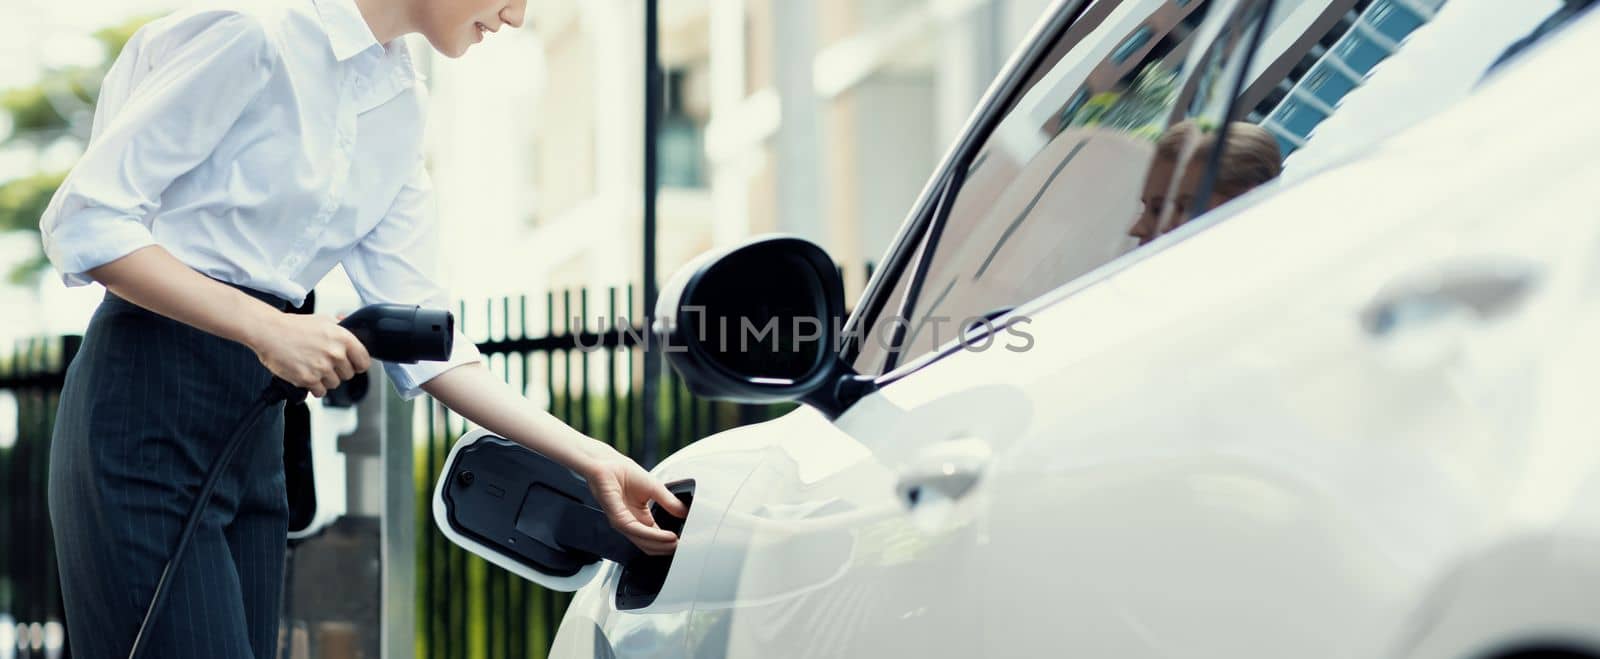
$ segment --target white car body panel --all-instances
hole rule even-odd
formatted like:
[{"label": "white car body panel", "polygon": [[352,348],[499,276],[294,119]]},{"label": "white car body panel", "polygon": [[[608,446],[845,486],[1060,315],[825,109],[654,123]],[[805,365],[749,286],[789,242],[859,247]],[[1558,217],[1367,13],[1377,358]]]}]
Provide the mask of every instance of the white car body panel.
[{"label": "white car body panel", "polygon": [[[831,422],[811,409],[700,440],[660,465],[661,480],[696,479],[696,500],[665,586],[651,607],[619,612],[611,597],[619,570],[608,564],[574,597],[552,653],[560,657],[1178,656],[1463,657],[1544,634],[1600,645],[1600,406],[1595,401],[1600,359],[1600,125],[1592,65],[1600,55],[1600,19],[1592,15],[1514,61],[1470,97],[1345,164],[1245,197],[1162,238],[1157,250],[1131,255],[1067,297],[1026,309],[1031,349],[953,353],[895,381]],[[927,492],[914,507],[904,504],[902,478],[944,465],[974,470],[975,484],[963,499]],[[1478,307],[1440,294],[1454,283],[1520,283]]]}]

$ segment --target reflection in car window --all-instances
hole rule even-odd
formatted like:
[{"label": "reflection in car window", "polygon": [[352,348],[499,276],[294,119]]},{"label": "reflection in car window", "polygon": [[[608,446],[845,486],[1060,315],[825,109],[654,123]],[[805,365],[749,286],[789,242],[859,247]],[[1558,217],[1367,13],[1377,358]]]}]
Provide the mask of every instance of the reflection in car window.
[{"label": "reflection in car window", "polygon": [[1374,143],[1407,128],[1467,97],[1496,63],[1574,17],[1593,0],[1520,0],[1516,2],[1446,2],[1442,0],[1298,0],[1300,6],[1274,25],[1256,58],[1242,103],[1251,108],[1245,119],[1258,123],[1276,136],[1285,155],[1283,183],[1290,183],[1369,149]]},{"label": "reflection in car window", "polygon": [[1379,65],[1404,47],[1410,34],[1432,19],[1442,5],[1444,0],[1297,0],[1276,13],[1269,36],[1255,62],[1250,82],[1240,98],[1251,109],[1246,117],[1274,134],[1286,156],[1304,147],[1322,123],[1340,107],[1344,98],[1366,82]]},{"label": "reflection in car window", "polygon": [[[933,243],[931,261],[918,253],[868,331],[854,366],[863,373],[883,372],[951,342],[975,318],[994,318],[1139,246],[1141,229],[1155,235],[1186,220],[1231,94],[1261,4],[1194,0],[1185,3],[1167,2],[1097,2],[1061,38],[1076,41],[1056,48],[974,157],[954,193],[946,192],[947,216],[918,251]],[[1274,167],[1277,159],[1270,134],[1261,133]],[[1207,16],[1228,6],[1242,7],[1229,16]]]},{"label": "reflection in car window", "polygon": [[1150,25],[1143,25],[1124,41],[1112,54],[1110,60],[1114,64],[1123,64],[1134,53],[1148,43],[1154,32]]}]

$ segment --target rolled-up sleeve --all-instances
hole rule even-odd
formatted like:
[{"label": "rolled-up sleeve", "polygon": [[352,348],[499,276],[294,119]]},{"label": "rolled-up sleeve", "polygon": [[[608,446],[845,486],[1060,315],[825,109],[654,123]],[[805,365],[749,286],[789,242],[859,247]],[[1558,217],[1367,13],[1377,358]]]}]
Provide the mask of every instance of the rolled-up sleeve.
[{"label": "rolled-up sleeve", "polygon": [[171,182],[204,161],[272,77],[277,57],[267,34],[258,19],[232,10],[201,10],[166,18],[174,23],[152,42],[137,34],[110,69],[103,83],[88,147],[53,196],[39,222],[44,253],[69,287],[91,283],[85,272],[154,243],[147,220],[159,206],[161,195]]},{"label": "rolled-up sleeve", "polygon": [[[355,247],[342,263],[363,304],[388,303],[414,304],[430,308],[449,309],[448,290],[438,282],[438,227],[433,206],[431,182],[420,158],[413,174],[398,194],[387,214]],[[447,361],[409,364],[383,363],[385,370],[401,397],[410,400],[420,395],[422,385],[443,372],[461,365],[480,362],[481,354],[473,343],[457,330],[454,336],[452,353]]]}]

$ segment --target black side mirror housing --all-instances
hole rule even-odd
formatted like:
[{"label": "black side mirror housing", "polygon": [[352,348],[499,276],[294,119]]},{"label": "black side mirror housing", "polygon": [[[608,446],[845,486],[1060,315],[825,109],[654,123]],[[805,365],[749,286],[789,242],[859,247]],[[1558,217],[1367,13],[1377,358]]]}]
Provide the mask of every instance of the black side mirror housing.
[{"label": "black side mirror housing", "polygon": [[874,388],[870,379],[858,375],[840,356],[844,308],[843,281],[833,261],[819,245],[797,237],[777,235],[756,238],[735,247],[702,255],[679,270],[662,290],[653,315],[652,329],[661,349],[691,391],[705,398],[759,404],[790,401],[805,402],[833,419]]}]

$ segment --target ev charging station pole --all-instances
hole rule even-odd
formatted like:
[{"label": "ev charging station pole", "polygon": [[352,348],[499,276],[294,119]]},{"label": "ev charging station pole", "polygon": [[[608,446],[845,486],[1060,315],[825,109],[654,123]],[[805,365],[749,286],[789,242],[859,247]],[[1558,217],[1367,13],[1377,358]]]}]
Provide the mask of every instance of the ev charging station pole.
[{"label": "ev charging station pole", "polygon": [[643,237],[643,282],[645,345],[641,403],[643,407],[643,435],[634,440],[643,444],[634,450],[634,457],[647,469],[653,468],[657,460],[656,450],[659,434],[657,401],[661,370],[661,354],[651,328],[657,296],[656,264],[658,156],[657,134],[663,104],[659,46],[658,1],[645,0],[644,118]]},{"label": "ev charging station pole", "polygon": [[413,657],[415,652],[417,563],[415,554],[420,530],[415,516],[416,482],[414,468],[413,415],[415,403],[402,399],[385,378],[378,378],[382,404],[372,415],[383,423],[380,437],[381,481],[381,544],[380,659],[397,659]]},{"label": "ev charging station pole", "polygon": [[[412,402],[400,399],[381,368],[369,369],[367,393],[350,407],[331,407],[326,398],[312,409],[312,443],[333,443],[343,468],[338,476],[322,472],[317,481],[319,506],[329,506],[335,498],[344,503],[332,506],[339,514],[292,544],[286,565],[279,659],[404,659],[415,655],[416,577],[415,549],[418,536],[413,459]],[[324,452],[317,459],[332,457]]]}]

